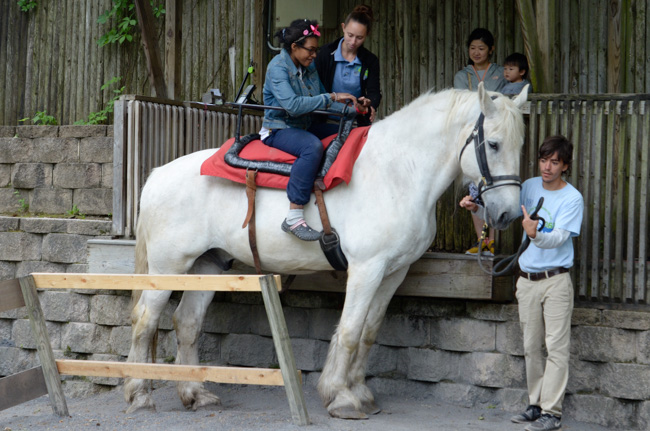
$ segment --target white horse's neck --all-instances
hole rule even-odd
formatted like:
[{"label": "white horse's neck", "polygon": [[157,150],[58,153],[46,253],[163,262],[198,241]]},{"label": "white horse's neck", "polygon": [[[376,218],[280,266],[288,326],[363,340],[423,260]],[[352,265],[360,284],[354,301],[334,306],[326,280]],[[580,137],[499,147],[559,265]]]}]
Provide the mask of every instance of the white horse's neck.
[{"label": "white horse's neck", "polygon": [[[397,112],[372,126],[366,145],[355,167],[355,176],[365,177],[370,176],[381,182],[381,187],[396,187],[404,191],[404,186],[415,190],[408,193],[411,199],[415,198],[419,207],[435,211],[435,204],[438,199],[460,173],[460,165],[458,161],[459,147],[459,135],[468,123],[466,119],[470,116],[478,118],[480,111],[476,100],[463,107],[452,107],[454,100],[453,90],[435,94],[425,94]],[[449,117],[452,110],[459,115],[450,121]],[[381,172],[386,173],[380,179],[371,172]]]}]

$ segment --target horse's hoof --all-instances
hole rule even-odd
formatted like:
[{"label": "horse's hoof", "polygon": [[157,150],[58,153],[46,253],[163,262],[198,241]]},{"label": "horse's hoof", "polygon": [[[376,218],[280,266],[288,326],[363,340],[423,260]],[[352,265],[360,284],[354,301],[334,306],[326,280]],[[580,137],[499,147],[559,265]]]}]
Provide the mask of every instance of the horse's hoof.
[{"label": "horse's hoof", "polygon": [[333,417],[342,419],[357,420],[368,419],[368,415],[362,412],[351,407],[342,407],[328,410],[330,415]]},{"label": "horse's hoof", "polygon": [[154,411],[156,410],[155,405],[151,397],[147,394],[143,394],[135,397],[126,411],[126,414],[130,414],[139,410],[144,409],[148,409]]},{"label": "horse's hoof", "polygon": [[368,401],[370,402],[366,402],[362,403],[362,405],[361,409],[365,414],[370,415],[375,415],[381,412],[381,408],[377,406],[374,402],[375,401]]},{"label": "horse's hoof", "polygon": [[213,394],[205,389],[201,388],[192,392],[191,396],[185,397],[181,397],[181,400],[186,408],[189,410],[196,411],[198,408],[210,405],[221,405],[221,401],[219,397]]}]

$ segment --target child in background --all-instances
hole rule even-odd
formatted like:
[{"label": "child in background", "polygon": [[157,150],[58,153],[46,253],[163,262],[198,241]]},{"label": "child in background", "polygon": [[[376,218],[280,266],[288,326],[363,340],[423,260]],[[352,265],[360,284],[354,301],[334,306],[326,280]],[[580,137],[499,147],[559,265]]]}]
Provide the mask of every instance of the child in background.
[{"label": "child in background", "polygon": [[[513,53],[506,58],[504,62],[504,78],[508,81],[505,86],[501,89],[501,93],[505,95],[518,95],[526,84],[530,84],[528,77],[529,68],[526,56],[520,53]],[[532,92],[532,86],[527,92]]]}]

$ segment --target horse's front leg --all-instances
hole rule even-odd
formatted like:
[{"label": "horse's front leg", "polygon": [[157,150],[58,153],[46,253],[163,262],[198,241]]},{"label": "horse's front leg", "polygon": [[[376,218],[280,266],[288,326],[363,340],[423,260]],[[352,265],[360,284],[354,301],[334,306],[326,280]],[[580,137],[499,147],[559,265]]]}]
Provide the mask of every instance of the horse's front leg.
[{"label": "horse's front leg", "polygon": [[361,404],[361,410],[367,414],[377,414],[382,410],[376,405],[372,392],[365,382],[366,373],[368,362],[368,358],[370,350],[375,341],[382,322],[391,299],[395,292],[406,276],[409,267],[408,266],[392,274],[384,279],[378,289],[376,294],[371,303],[369,311],[364,324],[357,353],[354,357],[349,372],[350,380],[349,382],[351,391],[359,400]]},{"label": "horse's front leg", "polygon": [[[188,292],[184,293],[182,299],[173,316],[173,321],[177,338],[177,353],[176,364],[199,365],[198,346],[198,341],[206,312],[211,301],[214,296],[214,292]],[[212,404],[220,404],[219,398],[204,388],[201,382],[179,382],[177,386],[178,394],[184,406],[188,409],[195,410],[199,407]]]},{"label": "horse's front leg", "polygon": [[366,419],[367,415],[362,410],[362,403],[350,389],[350,368],[353,358],[357,354],[363,326],[372,300],[381,281],[383,273],[383,266],[376,264],[363,264],[349,268],[346,290],[346,297],[340,321],[331,341],[325,365],[318,384],[318,390],[323,402],[331,416],[348,419]]},{"label": "horse's front leg", "polygon": [[[154,334],[156,332],[160,316],[171,295],[171,291],[144,291],[138,302],[132,311],[132,340],[127,362],[146,363]],[[155,406],[148,392],[146,381],[142,379],[125,378],[124,391],[125,399],[130,406],[127,410],[127,414],[142,408],[146,408],[155,409]]]}]

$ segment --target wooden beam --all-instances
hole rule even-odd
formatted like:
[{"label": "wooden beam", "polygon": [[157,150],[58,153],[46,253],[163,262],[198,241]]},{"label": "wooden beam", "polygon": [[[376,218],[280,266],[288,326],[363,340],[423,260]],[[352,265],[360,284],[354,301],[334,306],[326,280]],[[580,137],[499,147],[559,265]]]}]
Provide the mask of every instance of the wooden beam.
[{"label": "wooden beam", "polygon": [[292,415],[293,422],[298,425],[306,425],[310,424],[300,380],[300,376],[297,370],[287,327],[277,289],[279,280],[269,275],[263,277],[259,280],[267,315],[273,338],[276,352],[284,380],[286,392]]},{"label": "wooden beam", "polygon": [[[456,298],[495,301],[512,301],[513,282],[511,276],[497,277],[492,277],[486,274],[480,269],[476,256],[472,256],[444,253],[425,253],[421,258],[412,264],[404,281],[396,291],[395,296],[406,296],[448,298]],[[297,276],[291,285],[290,290],[324,291],[345,293],[347,278],[345,272],[322,272]],[[481,261],[486,270],[490,271],[494,263],[494,258],[485,258]],[[237,271],[241,272],[242,268],[237,267]]]},{"label": "wooden beam", "polygon": [[[59,274],[51,273],[33,273],[32,276],[38,288],[50,289],[98,289],[121,290],[165,290],[188,291],[220,291],[241,292],[260,291],[259,279],[264,276],[256,275],[161,275],[139,274],[109,274],[63,273]],[[280,275],[273,275],[277,282],[279,287]]]},{"label": "wooden beam", "polygon": [[42,369],[40,366],[9,376],[0,379],[0,411],[7,409],[47,394],[48,393]]},{"label": "wooden beam", "polygon": [[100,377],[135,378],[139,379],[156,380],[188,381],[259,385],[278,386],[284,385],[281,371],[277,369],[272,369],[233,367],[198,366],[184,365],[147,363],[71,360],[57,360],[56,363],[59,373],[63,375],[70,375]]},{"label": "wooden beam", "polygon": [[167,98],[167,90],[160,57],[157,47],[155,35],[155,26],[153,14],[149,0],[134,0],[138,20],[141,31],[143,47],[146,55],[150,84],[152,88],[155,92],[157,97]]},{"label": "wooden beam", "polygon": [[60,416],[69,416],[67,405],[60,382],[60,377],[57,370],[43,314],[37,294],[34,279],[30,276],[18,278],[21,287],[30,322],[32,333],[35,340],[40,361],[52,408],[55,413]]},{"label": "wooden beam", "polygon": [[6,311],[25,306],[25,304],[18,279],[12,279],[0,282],[0,298],[3,298],[0,302],[0,312]]},{"label": "wooden beam", "polygon": [[168,99],[178,99],[180,95],[181,62],[182,58],[181,52],[182,42],[182,1],[172,0],[166,0],[165,6],[165,79]]}]

